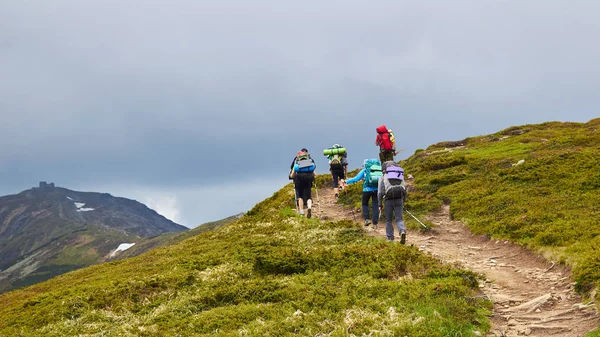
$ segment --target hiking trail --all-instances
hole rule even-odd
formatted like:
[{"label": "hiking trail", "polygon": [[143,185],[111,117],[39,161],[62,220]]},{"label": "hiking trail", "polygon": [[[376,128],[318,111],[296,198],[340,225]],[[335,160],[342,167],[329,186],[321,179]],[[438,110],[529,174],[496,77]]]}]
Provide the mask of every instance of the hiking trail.
[{"label": "hiking trail", "polygon": [[[406,245],[413,245],[445,262],[459,265],[464,268],[485,275],[485,280],[480,281],[480,289],[494,304],[493,313],[490,318],[491,328],[488,336],[506,337],[519,336],[541,337],[546,336],[580,337],[600,326],[600,318],[593,304],[583,305],[581,296],[575,292],[570,270],[553,262],[548,261],[526,249],[504,240],[491,240],[483,236],[474,236],[464,224],[450,219],[449,213],[450,207],[446,204],[439,212],[422,218],[437,225],[430,231],[424,232],[408,229]],[[335,221],[344,219],[362,223],[363,219],[360,211],[352,212],[350,208],[336,203],[332,188],[318,189],[318,201],[313,194],[313,213],[316,218]],[[378,230],[373,230],[372,226],[364,227],[368,235],[385,239],[385,223],[380,223]]]}]

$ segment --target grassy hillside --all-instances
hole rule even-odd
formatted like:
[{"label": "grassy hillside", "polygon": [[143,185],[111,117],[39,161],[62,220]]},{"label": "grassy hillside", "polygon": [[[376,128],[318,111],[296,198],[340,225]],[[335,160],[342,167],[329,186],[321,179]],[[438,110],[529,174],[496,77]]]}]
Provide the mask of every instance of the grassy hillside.
[{"label": "grassy hillside", "polygon": [[113,258],[114,260],[128,258],[136,256],[157,248],[175,244],[189,238],[208,231],[212,231],[232,222],[238,219],[241,215],[235,215],[223,219],[203,224],[197,227],[184,232],[174,233],[168,233],[148,238],[143,238],[137,241],[135,245],[125,251],[117,253],[115,257]]},{"label": "grassy hillside", "polygon": [[476,233],[509,239],[543,253],[549,258],[572,266],[579,290],[585,293],[600,286],[600,118],[584,123],[564,123],[554,122],[510,128],[491,135],[468,138],[460,141],[440,143],[419,151],[401,163],[407,174],[414,174],[414,187],[410,192],[408,207],[422,214],[436,209],[444,203],[450,203],[452,217],[464,222]]},{"label": "grassy hillside", "polygon": [[249,336],[318,335],[346,336],[352,334],[428,336],[474,336],[488,329],[486,316],[491,304],[479,296],[476,274],[444,264],[412,247],[387,242],[366,236],[361,226],[345,221],[331,223],[294,216],[292,188],[288,185],[257,206],[241,219],[214,231],[200,234],[173,246],[158,249],[134,258],[94,266],[66,274],[37,285],[0,296],[0,336],[70,336],[74,335],[137,336],[245,335]]}]

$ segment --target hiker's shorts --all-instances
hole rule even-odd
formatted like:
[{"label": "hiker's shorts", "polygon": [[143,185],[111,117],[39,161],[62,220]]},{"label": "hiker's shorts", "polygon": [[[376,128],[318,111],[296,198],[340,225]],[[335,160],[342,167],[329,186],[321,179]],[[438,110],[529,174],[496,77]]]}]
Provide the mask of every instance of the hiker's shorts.
[{"label": "hiker's shorts", "polygon": [[387,161],[394,161],[394,152],[392,151],[387,151],[384,150],[380,151],[379,155],[381,163],[383,163]]},{"label": "hiker's shorts", "polygon": [[297,181],[296,183],[295,181],[295,186],[296,194],[297,198],[301,199],[305,202],[311,199],[311,191],[312,181]]}]

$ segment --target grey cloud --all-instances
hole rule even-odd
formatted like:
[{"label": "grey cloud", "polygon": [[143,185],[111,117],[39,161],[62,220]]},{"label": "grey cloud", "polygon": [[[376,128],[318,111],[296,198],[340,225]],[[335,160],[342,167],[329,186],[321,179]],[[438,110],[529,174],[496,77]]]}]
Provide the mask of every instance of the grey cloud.
[{"label": "grey cloud", "polygon": [[513,125],[558,120],[586,121],[597,116],[600,47],[594,42],[600,32],[599,3],[588,1],[378,1],[283,2],[269,1],[56,1],[38,2],[6,1],[0,4],[0,183],[5,193],[15,192],[43,179],[54,180],[67,187],[94,181],[99,188],[134,182],[154,190],[209,185],[219,180],[284,178],[291,157],[300,147],[309,147],[323,173],[326,161],[317,153],[333,143],[341,143],[351,150],[350,166],[358,167],[364,158],[376,156],[374,128],[383,122],[396,131],[404,156],[436,142],[492,132]]}]

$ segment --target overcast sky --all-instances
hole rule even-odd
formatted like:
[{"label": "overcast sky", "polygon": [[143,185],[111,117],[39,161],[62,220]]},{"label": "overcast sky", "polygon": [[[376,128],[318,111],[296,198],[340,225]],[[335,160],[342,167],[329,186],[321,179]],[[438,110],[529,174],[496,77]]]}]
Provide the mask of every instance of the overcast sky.
[{"label": "overcast sky", "polygon": [[245,211],[287,183],[287,170],[293,156],[302,146],[311,150],[322,173],[327,169],[321,150],[337,142],[348,147],[350,166],[356,169],[366,157],[376,157],[375,127],[383,123],[395,131],[399,148],[406,148],[399,160],[433,143],[495,132],[510,126],[554,120],[584,122],[599,116],[600,61],[600,2],[537,0],[386,1],[165,0],[161,1],[129,0],[0,0],[0,194],[15,194],[45,180],[76,190],[106,192],[144,202],[172,220],[190,227]]}]

